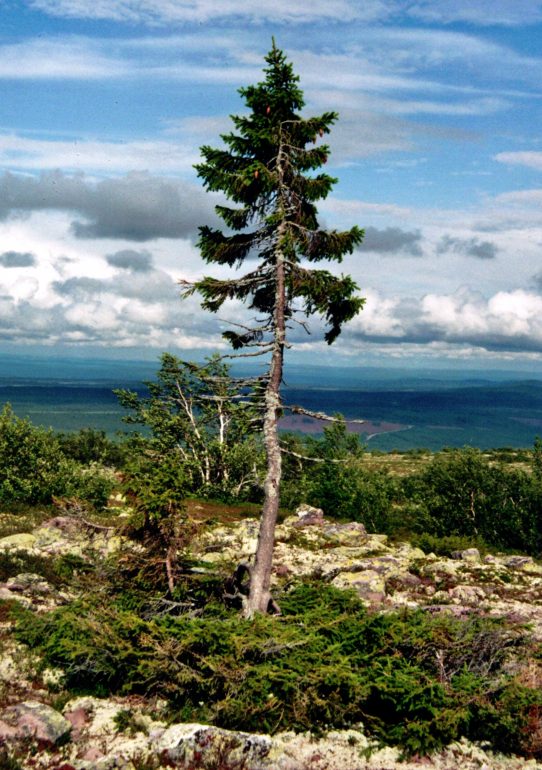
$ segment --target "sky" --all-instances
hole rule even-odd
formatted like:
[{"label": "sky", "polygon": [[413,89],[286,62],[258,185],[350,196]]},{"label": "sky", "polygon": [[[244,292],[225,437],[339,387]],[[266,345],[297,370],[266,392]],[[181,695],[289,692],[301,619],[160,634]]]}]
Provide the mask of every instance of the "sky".
[{"label": "sky", "polygon": [[334,109],[340,116],[328,140],[331,150],[326,171],[339,179],[328,199],[318,203],[322,227],[365,228],[365,242],[335,270],[353,275],[366,302],[363,312],[349,323],[333,347],[324,344],[319,320],[311,319],[311,335],[294,329],[291,360],[326,364],[542,368],[542,0],[221,0],[0,0],[0,353],[151,358],[166,350],[189,359],[225,349],[220,336],[232,321],[250,319],[245,307],[230,302],[216,316],[202,310],[197,297],[181,300],[178,281],[227,274],[202,262],[196,246],[199,225],[218,225],[214,207],[222,198],[204,190],[194,170],[202,144],[220,146],[220,134],[231,129],[230,116],[246,111],[237,89],[260,81],[272,35],[293,64],[306,98],[305,117]]}]

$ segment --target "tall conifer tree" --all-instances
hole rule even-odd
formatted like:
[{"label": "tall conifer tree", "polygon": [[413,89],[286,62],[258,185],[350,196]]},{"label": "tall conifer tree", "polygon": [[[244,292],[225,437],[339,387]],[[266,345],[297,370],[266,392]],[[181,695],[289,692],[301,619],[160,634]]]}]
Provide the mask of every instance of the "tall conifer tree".
[{"label": "tall conifer tree", "polygon": [[315,202],[327,196],[336,180],[318,170],[327,160],[329,148],[319,141],[337,119],[336,113],[327,112],[317,117],[304,118],[299,115],[305,100],[291,65],[273,40],[273,47],[266,58],[265,79],[256,85],[240,89],[250,113],[232,117],[236,132],[223,135],[225,149],[200,148],[205,161],[195,167],[207,190],[223,192],[234,205],[215,207],[227,228],[226,232],[206,226],[200,228],[199,247],[204,261],[239,268],[247,258],[258,258],[257,266],[245,274],[228,280],[206,277],[186,287],[185,295],[198,291],[203,297],[202,306],[215,313],[227,299],[241,299],[257,316],[252,326],[234,325],[238,331],[228,331],[223,334],[235,349],[250,348],[245,355],[268,355],[267,372],[255,382],[255,392],[260,400],[267,470],[264,486],[264,501],[255,563],[250,572],[250,588],[244,614],[266,613],[272,604],[269,586],[281,481],[281,454],[278,432],[278,422],[282,407],[280,394],[285,348],[289,347],[286,335],[300,312],[302,318],[317,313],[326,323],[325,339],[330,345],[339,334],[343,323],[353,318],[362,308],[364,300],[356,294],[358,288],[350,276],[334,274],[326,270],[309,268],[308,264],[325,260],[341,261],[363,239],[363,231],[356,227],[344,232],[322,230],[319,226]]}]

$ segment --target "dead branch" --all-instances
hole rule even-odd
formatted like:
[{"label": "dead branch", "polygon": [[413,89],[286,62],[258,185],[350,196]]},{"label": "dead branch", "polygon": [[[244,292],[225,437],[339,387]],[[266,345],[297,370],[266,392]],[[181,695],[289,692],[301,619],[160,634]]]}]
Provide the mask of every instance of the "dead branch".
[{"label": "dead branch", "polygon": [[280,450],[282,453],[290,455],[299,459],[311,462],[319,463],[323,463],[344,464],[349,461],[349,458],[340,459],[334,458],[320,458],[303,455],[299,453],[287,449],[282,446],[281,445]]},{"label": "dead branch", "polygon": [[315,412],[296,405],[284,405],[283,408],[295,414],[299,414],[311,417],[315,419],[323,420],[331,422],[340,423],[344,422],[347,424],[351,423],[362,424],[366,422],[364,419],[348,419],[341,417],[333,417],[322,412]]}]

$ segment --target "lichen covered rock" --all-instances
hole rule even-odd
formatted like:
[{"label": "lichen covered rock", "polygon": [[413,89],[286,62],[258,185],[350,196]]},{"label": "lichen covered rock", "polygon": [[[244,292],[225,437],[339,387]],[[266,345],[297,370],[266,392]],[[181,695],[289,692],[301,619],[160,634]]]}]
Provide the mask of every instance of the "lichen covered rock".
[{"label": "lichen covered rock", "polygon": [[27,701],[11,706],[4,710],[2,720],[10,729],[7,736],[7,740],[22,740],[33,739],[39,744],[47,746],[53,746],[65,740],[69,735],[72,725],[61,714],[46,704],[36,701]]}]

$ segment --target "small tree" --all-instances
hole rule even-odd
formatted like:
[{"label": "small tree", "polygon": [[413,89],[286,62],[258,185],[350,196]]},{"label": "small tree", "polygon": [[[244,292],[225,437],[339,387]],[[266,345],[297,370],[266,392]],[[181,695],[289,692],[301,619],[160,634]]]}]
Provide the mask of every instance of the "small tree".
[{"label": "small tree", "polygon": [[236,132],[222,135],[226,148],[201,147],[204,162],[195,167],[208,191],[222,191],[235,205],[234,209],[220,204],[216,209],[228,228],[228,232],[206,226],[200,228],[199,246],[205,262],[238,267],[247,259],[260,258],[256,267],[245,275],[227,280],[205,277],[193,284],[185,284],[185,295],[198,291],[203,297],[203,307],[215,313],[227,299],[237,299],[247,303],[257,316],[252,326],[235,325],[239,331],[227,331],[223,335],[235,349],[252,348],[245,355],[269,355],[267,373],[255,380],[255,391],[260,400],[267,470],[264,486],[264,501],[255,563],[251,571],[250,591],[245,611],[248,616],[268,610],[271,600],[269,589],[281,474],[281,455],[278,432],[278,421],[282,408],[280,392],[283,374],[284,349],[288,346],[287,331],[296,319],[304,327],[306,317],[317,312],[326,321],[325,339],[330,345],[340,333],[342,324],[355,316],[362,308],[364,300],[355,294],[358,288],[350,276],[337,276],[326,270],[308,269],[307,263],[331,260],[338,262],[362,240],[363,232],[357,226],[345,232],[323,230],[319,227],[315,202],[327,196],[336,180],[324,173],[315,173],[327,160],[329,149],[318,141],[338,118],[334,112],[327,112],[317,117],[303,118],[297,113],[304,105],[303,95],[291,65],[273,41],[272,49],[266,58],[265,79],[256,85],[239,90],[251,113],[232,117]]},{"label": "small tree", "polygon": [[114,391],[123,407],[130,411],[123,419],[126,423],[143,425],[150,429],[152,436],[145,444],[147,457],[143,461],[143,465],[155,463],[177,466],[184,480],[182,485],[185,490],[205,495],[222,494],[238,497],[257,484],[259,474],[255,442],[250,440],[251,419],[255,416],[253,408],[245,399],[238,399],[230,380],[228,367],[214,355],[203,365],[181,360],[167,352],[161,356],[161,366],[154,381],[146,382],[148,396],[124,389]]}]

